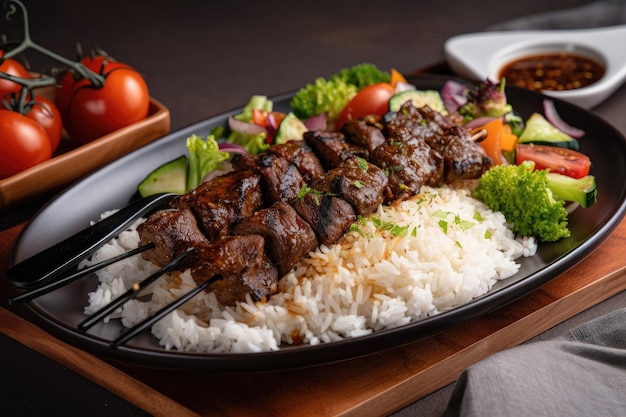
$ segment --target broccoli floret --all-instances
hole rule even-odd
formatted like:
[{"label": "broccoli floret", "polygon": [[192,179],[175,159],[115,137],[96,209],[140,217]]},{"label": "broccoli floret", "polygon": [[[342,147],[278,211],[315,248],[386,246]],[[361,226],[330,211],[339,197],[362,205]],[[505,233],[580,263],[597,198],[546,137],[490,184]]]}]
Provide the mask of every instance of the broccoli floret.
[{"label": "broccoli floret", "polygon": [[328,113],[328,120],[335,120],[351,98],[355,96],[358,90],[356,86],[338,78],[327,80],[319,76],[313,84],[308,84],[296,92],[290,103],[293,112],[299,119],[304,120],[310,117],[324,113]]},{"label": "broccoli floret", "polygon": [[374,65],[370,63],[364,63],[352,67],[343,69],[331,77],[331,79],[340,79],[351,85],[355,85],[358,90],[370,85],[382,82],[390,82],[390,72],[384,72]]},{"label": "broccoli floret", "polygon": [[362,88],[375,83],[390,81],[390,74],[382,71],[372,64],[365,63],[341,70],[327,79],[319,76],[313,84],[309,84],[297,91],[290,103],[293,113],[301,120],[324,113],[328,114],[328,121],[335,120],[350,100]]},{"label": "broccoli floret", "polygon": [[484,203],[493,210],[502,212],[508,222],[512,224],[512,230],[517,234],[523,236],[535,236],[540,240],[545,242],[556,241],[570,236],[567,218],[568,214],[565,208],[565,201],[555,196],[551,189],[546,175],[548,171],[540,170],[534,170],[535,164],[531,161],[525,161],[518,165],[501,165],[493,167],[482,176],[473,192],[473,196]]}]

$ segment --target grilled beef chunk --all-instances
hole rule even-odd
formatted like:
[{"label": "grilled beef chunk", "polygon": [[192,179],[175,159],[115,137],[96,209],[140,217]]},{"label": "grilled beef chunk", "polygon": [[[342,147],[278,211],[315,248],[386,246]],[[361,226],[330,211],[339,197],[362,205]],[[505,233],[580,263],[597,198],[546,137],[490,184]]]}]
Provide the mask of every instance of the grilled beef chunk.
[{"label": "grilled beef chunk", "polygon": [[428,146],[423,139],[411,136],[406,129],[400,129],[387,139],[386,143],[375,149],[371,157],[372,162],[388,173],[388,190],[384,201],[389,202],[401,198],[407,198],[418,193],[423,185],[436,186],[442,184],[444,171],[443,159],[440,154]]},{"label": "grilled beef chunk", "polygon": [[299,215],[310,225],[317,235],[320,244],[326,245],[330,245],[336,242],[349,228],[352,223],[357,219],[353,208],[348,202],[341,198],[323,193],[316,192],[316,190],[311,190],[295,202],[293,206]]},{"label": "grilled beef chunk", "polygon": [[434,110],[428,106],[424,106],[417,109],[424,119],[428,127],[434,132],[440,134],[444,134],[449,128],[460,126],[463,124],[463,117],[457,112],[445,115],[439,112]]},{"label": "grilled beef chunk", "polygon": [[222,305],[233,305],[238,301],[244,301],[247,294],[251,295],[254,300],[264,300],[277,292],[278,274],[276,269],[266,255],[264,238],[256,233],[243,236],[230,236],[209,244],[198,246],[194,255],[196,262],[191,271],[193,279],[199,284],[219,274],[223,278],[211,285],[208,291],[213,291]]},{"label": "grilled beef chunk", "polygon": [[248,216],[255,212],[262,205],[263,199],[258,175],[249,170],[241,170],[239,171],[232,171],[212,179],[186,194],[177,197],[171,202],[171,206],[180,209],[188,208],[193,212],[198,220],[201,229],[211,242],[229,234],[232,223],[236,222],[239,218]]},{"label": "grilled beef chunk", "polygon": [[264,202],[265,206],[269,206],[278,201],[286,202],[290,203],[296,200],[301,188],[305,185],[305,180],[296,167],[283,158],[271,153],[264,153],[256,156],[246,155],[236,155],[232,161],[234,169],[251,169],[260,176],[261,183],[261,187],[264,197]]},{"label": "grilled beef chunk", "polygon": [[198,227],[195,217],[189,209],[183,209],[179,210],[162,210],[153,214],[136,228],[140,238],[139,246],[141,246],[151,243],[155,244],[155,248],[141,253],[142,258],[155,264],[162,267],[169,263],[175,258],[186,252],[191,248],[209,243],[208,240]]},{"label": "grilled beef chunk", "polygon": [[382,131],[382,127],[379,116],[367,116],[362,118],[349,121],[344,124],[341,130],[347,141],[358,146],[366,149],[370,153],[377,147],[381,145],[385,142],[385,137]]},{"label": "grilled beef chunk", "polygon": [[238,235],[253,234],[259,234],[265,238],[269,255],[276,265],[281,277],[290,271],[296,263],[310,251],[315,249],[318,245],[318,240],[311,226],[300,217],[292,206],[284,202],[278,202],[270,207],[258,211],[251,216],[241,220],[233,229],[233,233]]},{"label": "grilled beef chunk", "polygon": [[421,112],[413,105],[411,101],[406,101],[397,112],[389,112],[384,115],[381,120],[385,137],[388,137],[392,135],[394,131],[408,128],[410,131],[418,127],[423,127],[426,132],[432,133],[423,122],[424,118]]},{"label": "grilled beef chunk", "polygon": [[368,155],[367,149],[347,142],[344,136],[341,132],[318,131],[308,131],[303,134],[303,138],[318,156],[326,169],[331,169],[337,167],[344,161],[354,156],[362,157],[367,159]]},{"label": "grilled beef chunk", "polygon": [[342,198],[351,204],[357,214],[362,215],[368,215],[375,211],[384,200],[384,192],[388,183],[388,179],[383,170],[362,158],[357,157],[353,157],[341,163],[337,168],[329,170],[324,176],[312,181],[310,187],[314,189],[328,194],[332,194]]},{"label": "grilled beef chunk", "polygon": [[267,154],[258,156],[258,171],[261,175],[263,188],[266,195],[266,203],[271,204],[275,202],[294,202],[300,190],[305,183],[302,176],[295,166],[284,159],[272,154]]},{"label": "grilled beef chunk", "polygon": [[256,171],[258,162],[257,160],[257,156],[252,154],[246,153],[237,153],[232,156],[231,160],[231,164],[234,170],[249,170]]},{"label": "grilled beef chunk", "polygon": [[325,171],[319,159],[308,144],[302,140],[291,140],[284,143],[270,146],[267,152],[275,155],[287,161],[296,167],[306,182],[310,182],[314,178],[323,175]]},{"label": "grilled beef chunk", "polygon": [[473,141],[468,130],[461,126],[457,126],[448,129],[446,135],[448,142],[443,152],[443,156],[445,168],[445,183],[451,183],[460,179],[477,179],[487,170],[493,165],[492,159],[488,157],[482,147]]}]

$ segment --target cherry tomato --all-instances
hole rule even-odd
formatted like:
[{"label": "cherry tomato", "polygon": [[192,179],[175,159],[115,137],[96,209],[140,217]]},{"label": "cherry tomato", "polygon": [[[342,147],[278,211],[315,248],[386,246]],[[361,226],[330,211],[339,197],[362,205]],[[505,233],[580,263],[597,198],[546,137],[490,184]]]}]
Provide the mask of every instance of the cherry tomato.
[{"label": "cherry tomato", "polygon": [[388,101],[394,93],[393,87],[388,83],[378,83],[363,88],[349,101],[338,117],[335,123],[336,129],[339,129],[348,121],[371,115],[383,115],[389,110]]},{"label": "cherry tomato", "polygon": [[105,79],[104,85],[99,88],[95,86],[88,80],[83,78],[77,79],[71,73],[65,74],[58,89],[56,103],[60,111],[67,131],[72,139],[81,143],[85,143],[143,119],[148,115],[149,105],[149,92],[144,79],[137,71],[128,65],[101,57],[82,59],[83,64],[92,71],[102,75]]},{"label": "cherry tomato", "polygon": [[516,164],[520,164],[523,160],[530,160],[535,162],[535,168],[539,170],[548,169],[554,173],[558,173],[575,178],[581,178],[585,176],[589,173],[591,162],[589,157],[581,152],[561,147],[545,145],[523,144],[517,144],[516,149]]},{"label": "cherry tomato", "polygon": [[0,178],[5,178],[16,174],[39,163],[46,161],[51,157],[52,153],[49,139],[44,129],[35,121],[17,112],[6,110],[0,110],[0,143],[3,143],[0,147]]},{"label": "cherry tomato", "polygon": [[56,151],[61,139],[63,127],[61,115],[58,109],[52,100],[42,96],[35,96],[34,104],[30,111],[26,115],[26,116],[36,121],[39,125],[43,127],[47,134],[51,145],[51,150],[53,154]]},{"label": "cherry tomato", "polygon": [[[1,62],[0,67],[0,71],[21,78],[30,78],[30,75],[27,69],[19,62],[13,59],[9,58]],[[0,97],[4,97],[7,94],[14,92],[18,92],[22,87],[21,85],[7,79],[0,77]],[[4,51],[0,51],[0,60],[4,54]]]}]

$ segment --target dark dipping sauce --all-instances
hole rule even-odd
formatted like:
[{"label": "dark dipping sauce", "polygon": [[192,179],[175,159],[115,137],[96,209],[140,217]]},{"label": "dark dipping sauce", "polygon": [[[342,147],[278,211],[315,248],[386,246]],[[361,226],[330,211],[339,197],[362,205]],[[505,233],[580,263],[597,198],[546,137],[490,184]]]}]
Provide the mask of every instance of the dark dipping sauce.
[{"label": "dark dipping sauce", "polygon": [[513,61],[507,64],[500,70],[499,79],[505,79],[507,84],[531,90],[549,90],[553,91],[568,90],[584,87],[597,82],[605,73],[604,65],[584,56],[566,53],[552,53],[547,54],[527,56]]}]

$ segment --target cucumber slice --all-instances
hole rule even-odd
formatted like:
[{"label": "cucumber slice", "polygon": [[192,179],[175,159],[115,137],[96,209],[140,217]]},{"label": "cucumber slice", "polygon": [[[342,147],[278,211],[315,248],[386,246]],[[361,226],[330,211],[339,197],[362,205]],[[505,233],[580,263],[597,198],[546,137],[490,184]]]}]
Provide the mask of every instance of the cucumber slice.
[{"label": "cucumber slice", "polygon": [[394,94],[389,101],[389,111],[397,112],[403,104],[410,100],[417,109],[427,104],[432,109],[443,114],[449,114],[438,91],[432,90],[407,90]]},{"label": "cucumber slice", "polygon": [[555,195],[562,200],[579,203],[581,207],[586,208],[597,202],[597,187],[595,177],[591,175],[576,179],[562,174],[548,172],[546,176],[548,180],[548,186]]},{"label": "cucumber slice", "polygon": [[276,144],[281,144],[293,139],[298,140],[303,140],[303,134],[309,130],[306,126],[293,112],[289,112],[281,122],[279,126],[274,140]]},{"label": "cucumber slice", "polygon": [[182,156],[160,166],[150,173],[138,186],[139,194],[143,197],[165,192],[171,192],[183,195],[186,191],[187,169],[187,160],[186,156]]},{"label": "cucumber slice", "polygon": [[576,150],[579,150],[579,144],[576,139],[559,130],[553,125],[542,115],[538,113],[533,113],[527,121],[524,129],[522,133],[519,137],[519,143],[555,146]]}]

